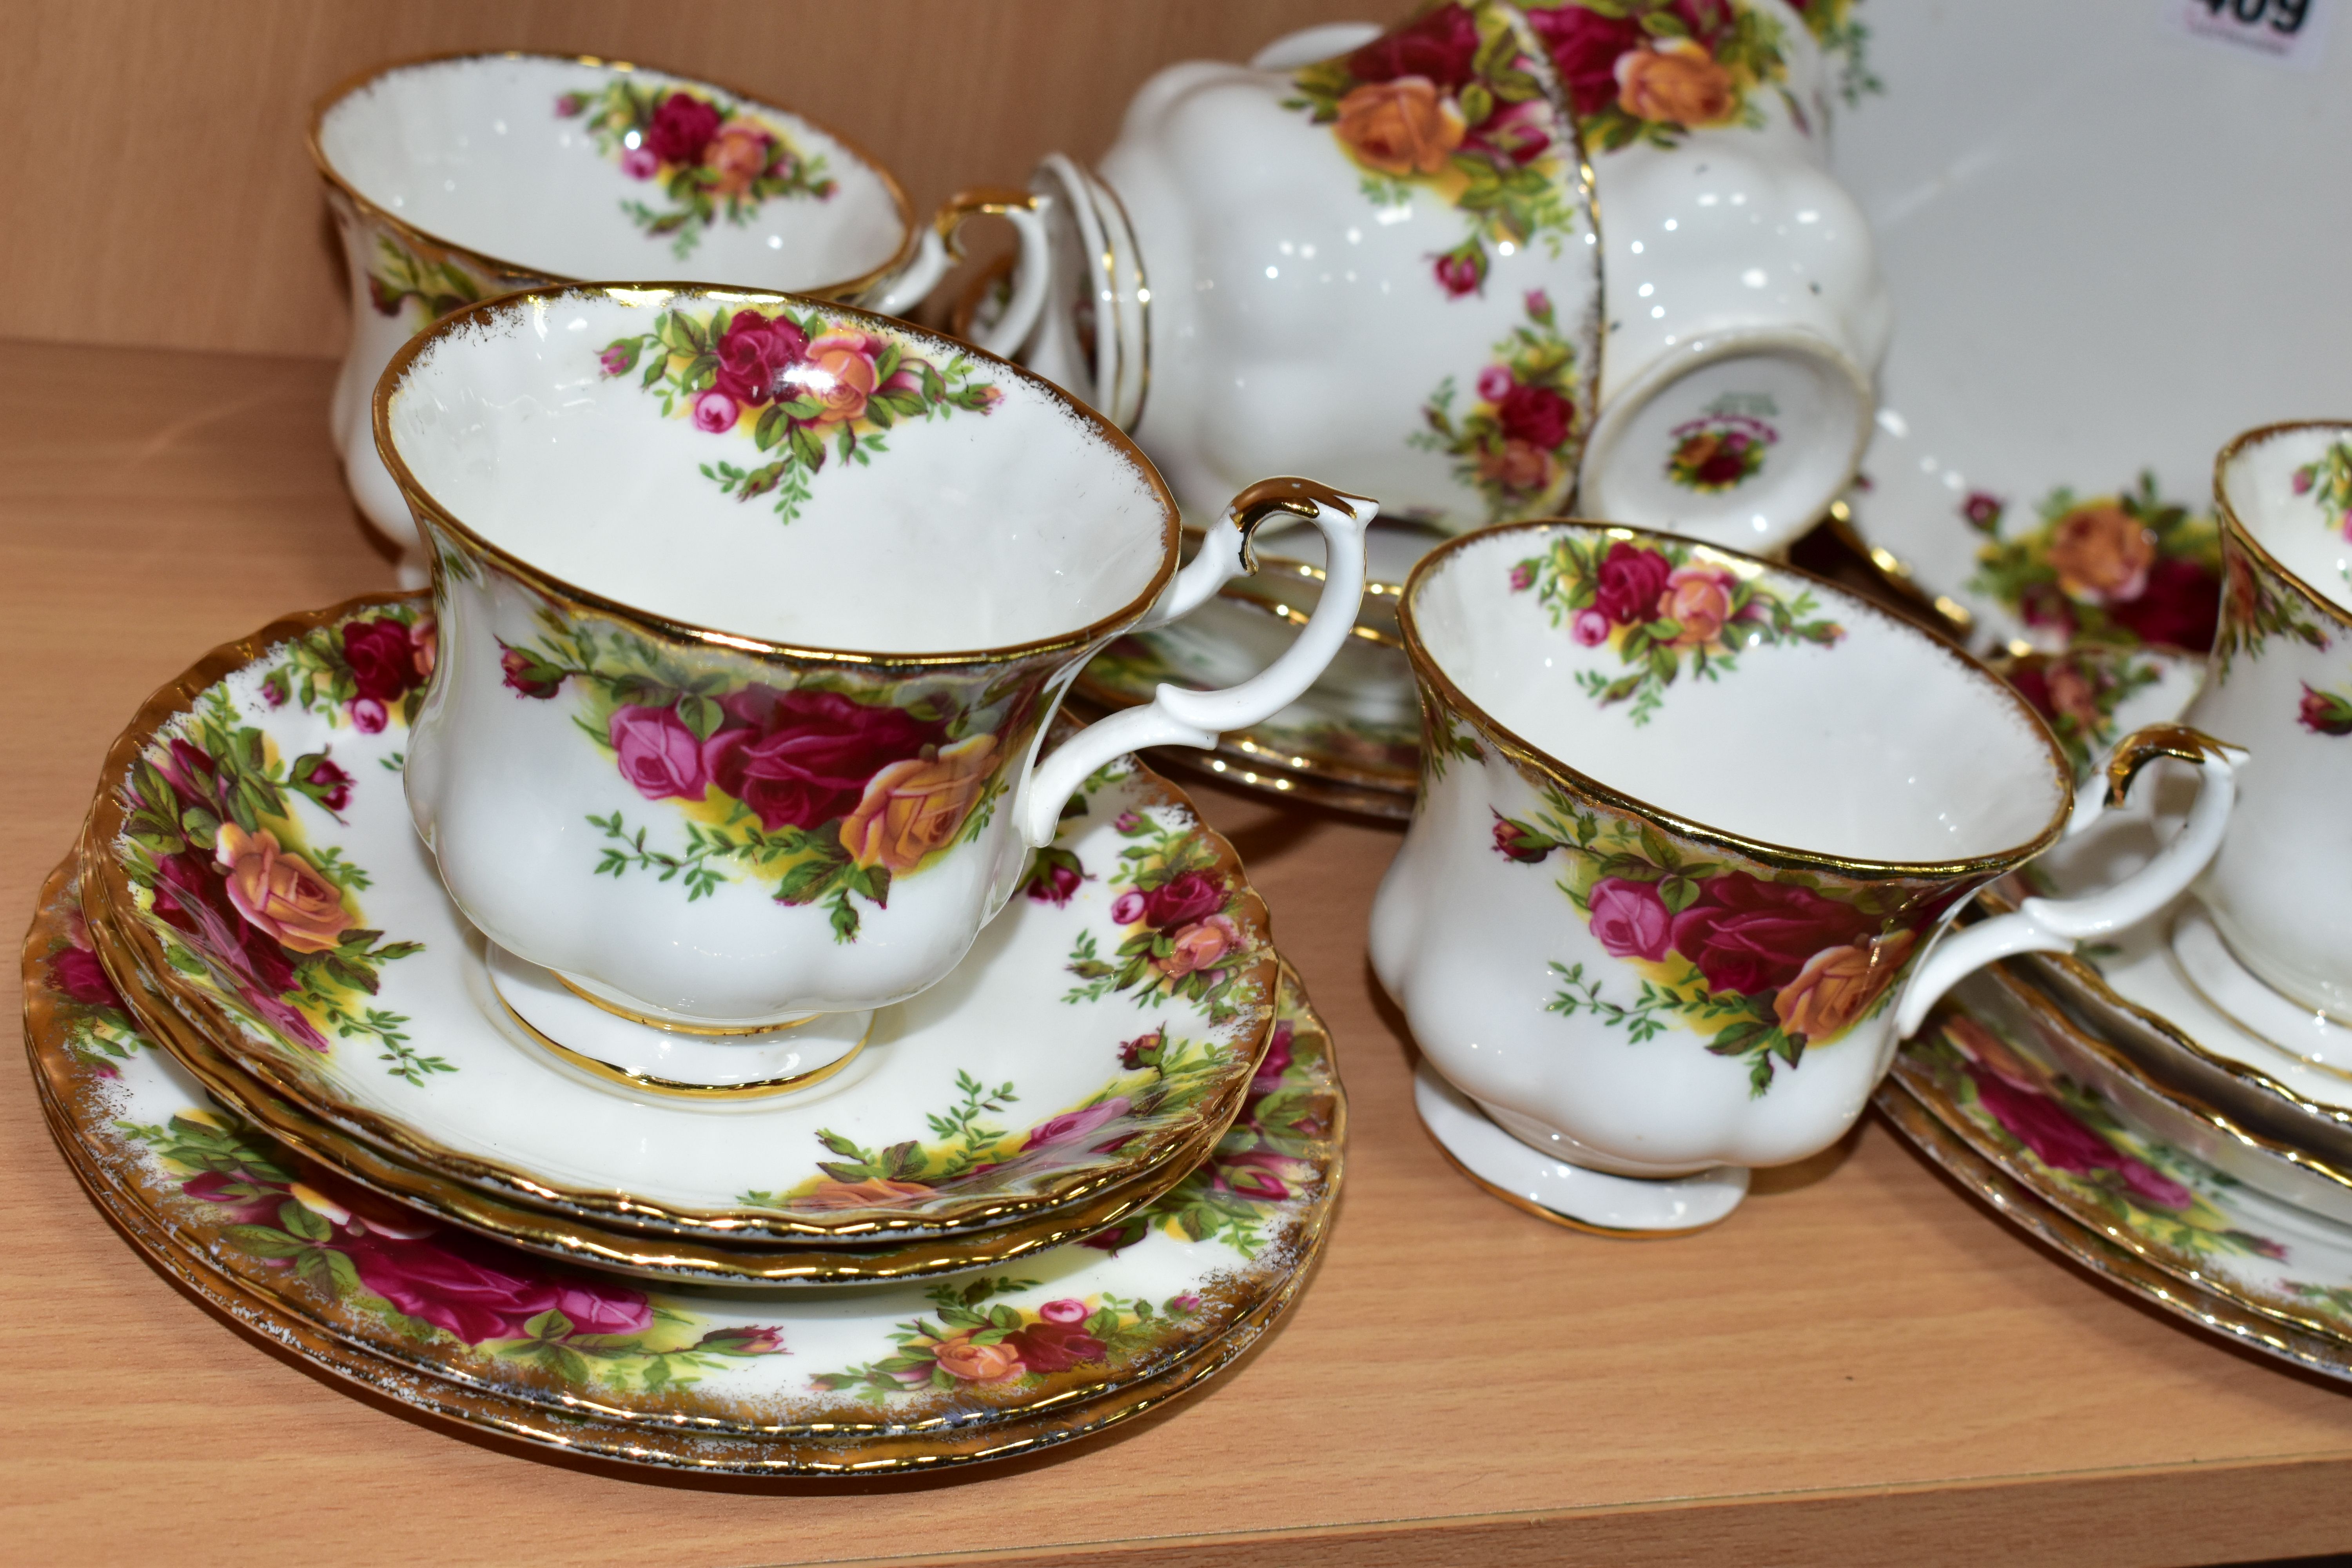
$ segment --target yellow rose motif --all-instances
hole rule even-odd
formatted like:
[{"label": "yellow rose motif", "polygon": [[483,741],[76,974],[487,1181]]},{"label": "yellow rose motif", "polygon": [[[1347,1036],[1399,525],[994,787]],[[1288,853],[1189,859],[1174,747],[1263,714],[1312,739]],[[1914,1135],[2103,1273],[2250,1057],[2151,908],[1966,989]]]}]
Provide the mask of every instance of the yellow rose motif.
[{"label": "yellow rose motif", "polygon": [[1637,120],[1670,122],[1688,127],[1725,124],[1735,119],[1740,107],[1739,94],[1730,72],[1714,58],[1704,46],[1689,38],[1673,38],[1620,56],[1614,67],[1621,109]]},{"label": "yellow rose motif", "polygon": [[929,1196],[930,1189],[921,1184],[873,1176],[852,1184],[828,1178],[795,1201],[798,1206],[821,1210],[900,1206],[911,1200]]},{"label": "yellow rose motif", "polygon": [[1441,172],[1465,134],[1465,124],[1455,105],[1424,77],[1408,76],[1391,81],[1360,84],[1339,100],[1335,132],[1361,164],[1396,177]]},{"label": "yellow rose motif", "polygon": [[824,332],[809,342],[802,369],[794,374],[800,395],[818,401],[823,410],[812,423],[821,426],[854,421],[861,417],[878,383],[877,359],[888,345],[886,340],[853,329]]},{"label": "yellow rose motif", "polygon": [[2061,588],[2070,595],[2106,603],[2132,601],[2144,591],[2158,549],[2155,533],[2137,519],[2111,503],[2093,503],[2069,512],[2058,521],[2048,552],[2049,565],[2057,573]]},{"label": "yellow rose motif", "polygon": [[225,873],[229,899],[248,921],[290,951],[303,953],[335,950],[341,933],[354,926],[354,919],[344,908],[341,890],[299,857],[286,854],[273,833],[266,829],[248,834],[231,820],[217,828],[215,862]]},{"label": "yellow rose motif", "polygon": [[1774,998],[1775,1014],[1784,1030],[1816,1043],[1837,1036],[1868,1013],[1892,984],[1917,939],[1914,931],[1905,931],[1823,950],[1808,960],[1796,977],[1779,990]]},{"label": "yellow rose motif", "polygon": [[1679,648],[1716,646],[1731,614],[1731,595],[1736,580],[1727,573],[1712,567],[1686,566],[1672,571],[1658,601],[1657,615],[1674,620],[1681,628],[1669,646]]},{"label": "yellow rose motif", "polygon": [[997,742],[993,734],[979,734],[920,756],[888,764],[872,775],[856,809],[843,821],[839,834],[855,864],[863,867],[883,866],[896,875],[911,870],[929,855],[952,844],[986,785],[992,770]]},{"label": "yellow rose motif", "polygon": [[704,153],[704,162],[716,176],[710,190],[717,196],[736,196],[747,192],[767,167],[772,145],[772,138],[754,125],[740,120],[722,125]]},{"label": "yellow rose motif", "polygon": [[974,1331],[967,1330],[934,1345],[932,1353],[939,1365],[958,1379],[971,1382],[993,1382],[1018,1375],[1028,1370],[1012,1346],[1001,1341],[982,1345],[971,1342]]}]

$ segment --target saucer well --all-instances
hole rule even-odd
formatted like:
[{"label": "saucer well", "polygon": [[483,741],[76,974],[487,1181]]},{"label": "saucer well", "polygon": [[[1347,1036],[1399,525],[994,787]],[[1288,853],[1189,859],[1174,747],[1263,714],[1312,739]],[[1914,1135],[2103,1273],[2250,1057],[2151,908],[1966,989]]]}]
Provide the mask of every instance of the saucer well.
[{"label": "saucer well", "polygon": [[[1171,1185],[1236,1111],[1271,1033],[1278,963],[1260,902],[1232,852],[1173,788],[1129,761],[1097,774],[1018,895],[948,981],[877,1015],[866,1047],[839,1072],[802,1092],[729,1102],[681,1098],[577,1071],[516,1023],[490,984],[483,942],[453,907],[409,821],[398,771],[434,637],[425,604],[400,595],[294,617],[217,651],[153,699],[113,750],[86,837],[91,891],[156,987],[239,1068],[328,1125],[414,1167],[517,1205],[652,1235],[849,1242],[950,1237],[1001,1227],[1151,1176]],[[384,647],[416,650],[395,702],[349,693],[361,677],[385,687]],[[659,877],[666,867],[625,845],[619,873]],[[259,904],[246,881],[272,877],[293,890]],[[589,825],[578,832],[583,856],[613,851]]]},{"label": "saucer well", "polygon": [[648,1465],[776,1475],[912,1470],[1027,1452],[1127,1418],[1201,1384],[1244,1350],[1297,1295],[1323,1238],[1339,1179],[1345,1109],[1326,1033],[1296,984],[1284,985],[1274,1040],[1244,1110],[1210,1162],[1151,1209],[1091,1241],[1023,1259],[1014,1269],[934,1284],[872,1286],[789,1297],[708,1289],[652,1289],[606,1272],[558,1268],[377,1199],[208,1100],[200,1084],[140,1034],[89,945],[63,870],[47,889],[24,948],[26,1043],[45,1112],[69,1162],[111,1216],[169,1272],[308,1363],[416,1407],[546,1444]]},{"label": "saucer well", "polygon": [[[836,1285],[929,1278],[1006,1265],[1043,1250],[1092,1237],[1162,1196],[1161,1184],[1150,1176],[1024,1220],[967,1236],[826,1246],[811,1240],[651,1236],[515,1204],[412,1166],[315,1118],[243,1072],[152,987],[119,937],[106,910],[84,905],[85,931],[139,1033],[167,1052],[221,1107],[257,1127],[298,1155],[438,1221],[498,1238],[517,1249],[562,1262],[668,1283],[758,1288]],[[1181,1163],[1190,1170],[1213,1151],[1211,1138]]]},{"label": "saucer well", "polygon": [[1898,1051],[1889,1087],[1906,1093],[1974,1152],[2046,1204],[2162,1274],[2283,1326],[2329,1342],[2339,1363],[2352,1356],[2352,1228],[2248,1186],[2128,1118],[2125,1102],[2074,1077],[2025,1013],[1981,974],[1956,988],[1951,1002]]}]

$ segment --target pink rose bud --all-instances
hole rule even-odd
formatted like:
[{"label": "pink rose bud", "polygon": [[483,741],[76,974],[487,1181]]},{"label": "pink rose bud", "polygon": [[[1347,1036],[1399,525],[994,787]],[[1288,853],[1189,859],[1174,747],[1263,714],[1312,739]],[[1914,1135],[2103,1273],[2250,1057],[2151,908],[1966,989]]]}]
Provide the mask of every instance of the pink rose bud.
[{"label": "pink rose bud", "polygon": [[697,427],[707,432],[722,433],[733,428],[738,416],[738,406],[734,400],[723,393],[713,390],[700,395],[693,404],[692,419]]},{"label": "pink rose bud", "polygon": [[1044,1304],[1038,1310],[1038,1316],[1045,1321],[1059,1323],[1072,1323],[1082,1322],[1091,1314],[1084,1302],[1074,1299],[1060,1299]]},{"label": "pink rose bud", "polygon": [[1612,626],[1608,617],[1597,609],[1588,607],[1576,614],[1571,624],[1571,635],[1578,644],[1588,647],[1600,646],[1607,640]]},{"label": "pink rose bud", "polygon": [[381,732],[386,725],[388,715],[384,703],[373,698],[354,698],[349,704],[349,712],[357,729],[363,733],[373,734]]},{"label": "pink rose bud", "polygon": [[638,146],[625,153],[620,163],[622,172],[633,179],[641,180],[650,179],[658,170],[659,162],[655,153],[647,148]]}]

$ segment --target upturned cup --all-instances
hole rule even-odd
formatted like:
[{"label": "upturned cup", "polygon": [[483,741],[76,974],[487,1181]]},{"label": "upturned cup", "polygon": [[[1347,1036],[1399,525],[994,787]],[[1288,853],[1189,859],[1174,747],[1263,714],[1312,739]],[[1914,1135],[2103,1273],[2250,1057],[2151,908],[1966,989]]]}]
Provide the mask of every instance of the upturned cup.
[{"label": "upturned cup", "polygon": [[1826,169],[1823,56],[1804,17],[1773,1],[1437,0],[1396,27],[1327,25],[1274,43],[1248,64],[1185,61],[1139,89],[1116,142],[1093,169],[1049,156],[1031,181],[1046,223],[1051,289],[1024,357],[1134,434],[1187,507],[1213,512],[1235,480],[1280,458],[1380,493],[1391,517],[1413,516],[1451,531],[1582,508],[1754,550],[1775,551],[1812,523],[1851,481],[1876,408],[1873,379],[1892,319],[1866,221]]},{"label": "upturned cup", "polygon": [[2109,775],[2115,796],[2158,754],[2193,759],[2203,781],[2186,829],[2148,865],[2099,894],[1947,931],[1977,887],[2030,860],[2100,805],[2075,805],[2066,759],[2031,705],[1955,647],[1817,578],[1687,540],[1586,521],[1541,521],[1482,531],[1433,551],[1408,580],[1400,621],[1423,707],[1423,780],[1412,825],[1372,911],[1370,958],[1432,1066],[1514,1136],[1566,1163],[1623,1176],[1655,1177],[1791,1162],[1827,1147],[1853,1124],[1905,1037],[1943,992],[1973,968],[2021,951],[2056,951],[2142,918],[2184,889],[2210,856],[2229,811],[2233,753],[2184,729],[2142,731],[2126,741]]},{"label": "upturned cup", "polygon": [[[396,353],[374,395],[377,444],[432,549],[439,655],[404,765],[411,811],[456,902],[490,941],[626,1016],[703,1033],[745,1031],[898,1001],[946,976],[1052,838],[1065,802],[1099,766],[1140,745],[1203,745],[1296,700],[1346,638],[1361,593],[1364,525],[1376,505],[1298,479],[1267,481],[1243,494],[1181,573],[1177,513],[1160,478],[1124,436],[1040,379],[963,344],[808,298],[719,290],[585,286],[527,290],[449,316]],[[1320,609],[1274,666],[1225,691],[1177,691],[1086,729],[1038,761],[1045,726],[1076,670],[1110,637],[1186,613],[1253,563],[1249,536],[1273,513],[1310,518],[1338,564]]]},{"label": "upturned cup", "polygon": [[[441,316],[510,289],[588,279],[693,277],[901,310],[924,297],[950,265],[961,222],[984,211],[1013,219],[1027,254],[1039,255],[1044,236],[1024,193],[965,192],[921,226],[892,173],[847,139],[803,115],[733,89],[655,68],[595,58],[507,53],[446,56],[379,68],[331,90],[314,107],[308,141],[341,236],[352,297],[352,333],[330,418],[353,499],[370,521],[404,548],[410,585],[422,584],[424,567],[405,506],[372,442],[370,393],[394,353]],[[1026,332],[1043,294],[1016,301],[989,346]]]}]

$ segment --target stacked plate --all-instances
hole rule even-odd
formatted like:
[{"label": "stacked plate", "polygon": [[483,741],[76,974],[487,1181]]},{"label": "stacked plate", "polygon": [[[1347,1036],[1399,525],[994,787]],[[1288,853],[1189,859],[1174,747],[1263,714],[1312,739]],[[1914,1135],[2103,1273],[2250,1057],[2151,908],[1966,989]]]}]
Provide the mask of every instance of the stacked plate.
[{"label": "stacked plate", "polygon": [[[506,1009],[488,983],[483,943],[449,902],[410,824],[401,787],[410,692],[383,698],[378,644],[430,642],[429,604],[391,595],[289,619],[217,651],[153,698],[110,754],[79,856],[53,877],[25,949],[27,1032],[53,1131],[101,1205],[146,1252],[214,1301],[322,1367],[425,1411],[635,1464],[770,1475],[927,1468],[1029,1452],[1146,1411],[1229,1365],[1288,1305],[1318,1248],[1338,1186],[1344,1102],[1324,1030],[1279,954],[1233,851],[1165,781],[1126,761],[1094,778],[1018,897],[948,981],[878,1015],[864,1049],[831,1076],[779,1095],[698,1094],[568,1060]],[[1154,931],[1179,917],[1227,938],[1213,965],[1155,958]],[[616,841],[635,874],[667,870]]]}]

